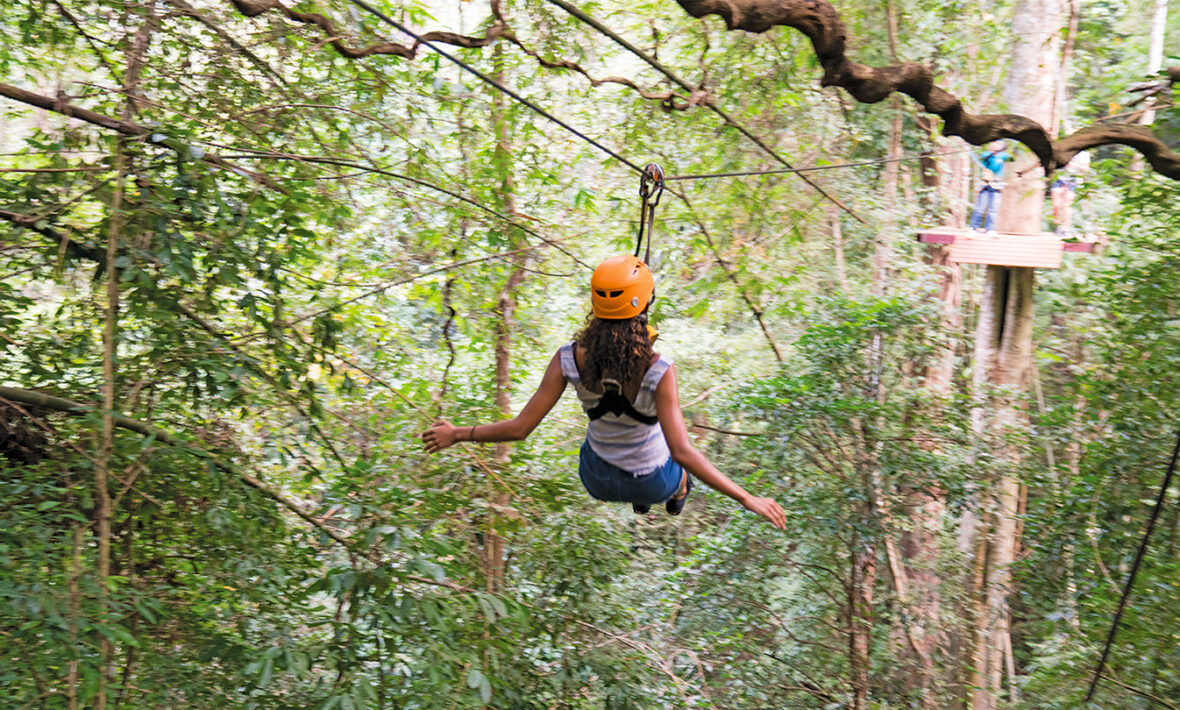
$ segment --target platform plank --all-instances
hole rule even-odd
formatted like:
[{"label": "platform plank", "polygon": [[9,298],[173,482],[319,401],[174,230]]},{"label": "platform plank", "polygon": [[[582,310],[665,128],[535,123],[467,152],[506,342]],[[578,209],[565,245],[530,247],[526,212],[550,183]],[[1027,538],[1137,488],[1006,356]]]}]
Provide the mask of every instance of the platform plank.
[{"label": "platform plank", "polygon": [[1095,252],[1095,244],[1091,242],[1066,242],[1053,233],[1000,233],[990,235],[966,229],[936,228],[921,231],[917,238],[922,243],[949,245],[948,259],[953,262],[1041,268],[1060,268],[1064,251],[1090,253]]},{"label": "platform plank", "polygon": [[960,263],[968,263],[1043,268],[1060,268],[1064,249],[1062,241],[1052,236],[983,235],[969,236],[956,238],[950,249],[948,259]]}]

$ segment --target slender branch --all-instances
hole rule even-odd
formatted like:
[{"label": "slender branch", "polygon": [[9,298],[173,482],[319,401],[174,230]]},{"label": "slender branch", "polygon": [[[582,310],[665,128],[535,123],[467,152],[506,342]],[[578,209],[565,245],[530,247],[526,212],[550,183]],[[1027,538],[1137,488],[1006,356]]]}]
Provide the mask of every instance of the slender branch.
[{"label": "slender branch", "polygon": [[807,673],[793,665],[788,661],[770,652],[763,652],[766,656],[785,665],[803,676],[806,680],[799,686],[779,686],[784,689],[791,690],[800,690],[807,692],[824,701],[830,703],[837,703],[841,702],[841,698],[830,691],[823,688]]},{"label": "slender branch", "polygon": [[[418,414],[427,423],[434,421],[434,417],[395,387],[371,370],[348,358],[336,352],[331,352],[314,344],[304,343],[310,348],[316,350],[324,355],[333,357],[362,373],[370,380],[385,388]],[[458,442],[463,451],[487,474],[501,484],[513,497],[517,497],[513,488],[485,461],[472,449],[472,442]]]},{"label": "slender branch", "polygon": [[[419,274],[385,282],[373,288],[367,290],[361,294],[283,323],[282,327],[290,327],[336,310],[344,306],[385,292],[394,287],[431,275],[470,264],[488,261],[506,256],[532,251],[535,247],[524,248],[466,260],[434,268]],[[257,333],[246,336],[240,336],[244,339],[257,336]]]},{"label": "slender branch", "polygon": [[[116,427],[140,434],[208,461],[213,465],[237,477],[245,483],[281,505],[351,553],[358,552],[353,541],[335,531],[304,511],[300,505],[272,487],[204,448],[182,441],[167,431],[113,411],[110,417]],[[9,400],[69,414],[82,415],[91,413],[95,408],[86,404],[36,391],[4,386],[0,386],[0,399]],[[477,591],[453,582],[435,580],[389,568],[375,551],[359,551],[361,555],[375,564],[384,564],[387,570],[406,580],[466,593]],[[534,608],[520,601],[528,608]]]},{"label": "slender branch", "polygon": [[331,440],[322,430],[311,415],[294,396],[290,394],[273,375],[257,363],[256,359],[237,346],[228,335],[223,333],[178,299],[174,304],[178,310],[193,322],[208,333],[222,342],[241,358],[241,361],[249,367],[265,381],[289,403],[308,423],[309,428],[315,432],[336,461],[344,468],[348,467],[343,458]]},{"label": "slender branch", "polygon": [[286,160],[316,164],[334,165],[395,178],[440,192],[472,206],[483,212],[519,229],[533,236],[562,253],[581,266],[592,271],[593,267],[566,249],[558,242],[548,238],[520,221],[521,215],[515,214],[503,214],[461,194],[440,186],[414,177],[375,166],[367,166],[354,162],[324,157],[300,155],[254,150],[253,154],[234,155],[235,159],[261,159]]},{"label": "slender branch", "polygon": [[698,423],[693,423],[688,426],[694,428],[698,428],[723,434],[736,436],[755,437],[765,436],[765,434],[760,432],[750,432],[731,430]]},{"label": "slender branch", "polygon": [[180,10],[182,15],[190,17],[206,27],[234,50],[243,56],[258,69],[273,79],[281,88],[288,85],[284,78],[266,62],[239,42],[228,33],[183,0],[168,0],[172,5]]},{"label": "slender branch", "polygon": [[[127,136],[142,138],[148,138],[158,132],[128,120],[116,119],[49,97],[33,93],[5,83],[0,83],[0,95],[39,108],[105,128]],[[275,191],[285,192],[266,175],[248,170],[213,154],[206,154],[201,157],[200,161],[252,179]],[[170,140],[157,143],[183,154],[187,154],[186,146]]]},{"label": "slender branch", "polygon": [[541,56],[539,52],[526,46],[512,31],[504,31],[503,39],[518,47],[523,53],[532,58],[540,65],[548,69],[569,70],[581,75],[595,88],[605,84],[615,84],[627,87],[638,93],[643,99],[659,101],[664,108],[680,111],[685,111],[700,104],[705,94],[694,91],[686,98],[673,91],[651,92],[646,91],[633,81],[624,77],[612,76],[596,78],[578,63],[571,60],[551,60]]},{"label": "slender branch", "polygon": [[688,208],[693,219],[701,233],[705,238],[716,261],[721,267],[726,276],[733,284],[738,293],[749,309],[760,327],[778,362],[784,362],[784,358],[763,317],[763,311],[752,299],[739,281],[731,265],[725,260],[707,227],[697,215],[695,210],[686,193],[668,190],[681,199]]},{"label": "slender branch", "polygon": [[61,168],[6,168],[0,169],[0,173],[67,173],[90,172],[109,172],[111,168],[100,166],[91,166],[87,167]]},{"label": "slender branch", "polygon": [[105,252],[95,247],[86,246],[71,239],[67,235],[44,223],[44,218],[0,209],[0,220],[8,221],[20,227],[34,231],[63,246],[69,254],[77,258],[84,258],[102,265],[104,261]]},{"label": "slender branch", "polygon": [[[111,411],[110,416],[114,426],[152,438],[170,446],[177,447],[197,456],[211,461],[219,467],[236,475],[249,485],[267,495],[338,542],[348,547],[349,540],[321,525],[311,516],[305,513],[300,506],[256,478],[244,472],[208,451],[180,440],[162,429]],[[92,407],[82,403],[32,390],[0,386],[0,398],[7,399],[70,414],[86,414],[92,411]]]},{"label": "slender branch", "polygon": [[836,654],[841,654],[843,650],[824,642],[804,639],[797,636],[791,629],[787,620],[773,610],[770,606],[735,596],[728,596],[728,601],[740,604],[763,611],[770,615],[781,630],[793,641],[801,645],[815,646],[826,649]]},{"label": "slender branch", "polygon": [[98,41],[83,28],[77,18],[58,0],[52,0],[59,11],[85,40],[100,63],[116,81],[122,81],[122,77],[110,61],[102,52],[98,46]]},{"label": "slender branch", "polygon": [[1161,705],[1169,710],[1180,710],[1180,707],[1166,700],[1116,679],[1106,674],[1100,674],[1101,678],[1143,697],[1153,702]]},{"label": "slender branch", "polygon": [[265,106],[245,111],[240,115],[249,115],[257,113],[266,113],[293,108],[308,108],[339,111],[349,113],[376,123],[391,134],[405,133],[404,129],[397,129],[390,124],[372,115],[351,108],[327,104],[307,103],[286,103]]}]

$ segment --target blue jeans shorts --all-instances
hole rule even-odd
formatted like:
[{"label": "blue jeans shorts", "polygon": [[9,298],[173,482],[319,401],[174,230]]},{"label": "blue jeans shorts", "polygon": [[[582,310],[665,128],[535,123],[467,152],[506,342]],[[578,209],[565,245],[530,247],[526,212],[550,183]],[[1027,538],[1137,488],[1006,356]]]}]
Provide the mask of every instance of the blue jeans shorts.
[{"label": "blue jeans shorts", "polygon": [[636,476],[602,459],[585,441],[581,447],[579,461],[579,475],[586,490],[595,499],[608,502],[628,502],[641,505],[652,505],[665,502],[678,492],[684,469],[670,457],[657,471],[641,476]]}]

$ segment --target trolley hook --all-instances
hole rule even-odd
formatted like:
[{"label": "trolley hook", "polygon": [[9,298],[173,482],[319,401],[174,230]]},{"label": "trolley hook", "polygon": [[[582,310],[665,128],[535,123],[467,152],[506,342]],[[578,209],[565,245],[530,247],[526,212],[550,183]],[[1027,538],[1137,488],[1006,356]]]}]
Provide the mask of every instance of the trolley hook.
[{"label": "trolley hook", "polygon": [[665,187],[665,174],[663,168],[654,163],[650,163],[644,167],[640,180],[639,193],[641,200],[641,207],[638,237],[634,255],[638,257],[644,241],[645,230],[647,235],[647,241],[644,262],[648,263],[650,259],[651,234],[654,227],[654,214]]}]

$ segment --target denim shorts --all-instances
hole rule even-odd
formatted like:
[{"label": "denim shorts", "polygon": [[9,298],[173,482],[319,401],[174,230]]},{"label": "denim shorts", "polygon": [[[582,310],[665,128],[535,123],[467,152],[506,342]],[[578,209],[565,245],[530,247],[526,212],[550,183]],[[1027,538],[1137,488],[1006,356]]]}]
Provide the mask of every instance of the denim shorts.
[{"label": "denim shorts", "polygon": [[684,469],[670,457],[657,471],[638,477],[602,459],[585,441],[581,448],[579,462],[579,475],[586,490],[595,499],[608,502],[628,502],[643,505],[652,505],[665,502],[678,492]]}]

